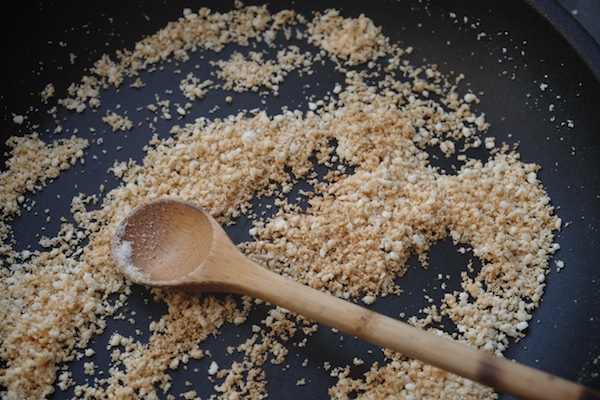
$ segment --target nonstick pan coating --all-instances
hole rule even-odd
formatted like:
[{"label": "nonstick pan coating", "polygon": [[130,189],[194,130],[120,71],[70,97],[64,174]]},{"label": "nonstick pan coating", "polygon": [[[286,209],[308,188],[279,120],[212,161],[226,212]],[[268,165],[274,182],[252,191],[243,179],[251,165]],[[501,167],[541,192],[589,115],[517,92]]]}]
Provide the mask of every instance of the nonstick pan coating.
[{"label": "nonstick pan coating", "polygon": [[[562,249],[556,255],[566,266],[558,273],[553,262],[541,308],[535,312],[527,337],[509,347],[505,356],[543,370],[600,389],[600,156],[600,48],[555,1],[490,1],[468,2],[451,0],[340,2],[324,1],[272,2],[268,8],[273,11],[289,7],[309,17],[312,11],[337,8],[346,16],[368,15],[391,40],[413,48],[412,61],[438,64],[441,71],[464,73],[467,87],[480,95],[478,110],[484,112],[492,127],[489,133],[499,142],[516,143],[523,160],[542,165],[539,176],[566,226],[556,238]],[[13,114],[27,114],[30,123],[37,125],[42,138],[51,136],[55,123],[39,102],[38,93],[51,81],[61,98],[69,84],[78,80],[102,54],[126,48],[181,16],[184,7],[195,9],[203,6],[225,12],[233,7],[233,2],[176,0],[128,2],[108,1],[91,3],[62,1],[21,4],[3,13],[4,49],[2,60],[2,154],[7,137],[29,133],[31,124],[14,125]],[[351,364],[354,354],[364,354],[372,346],[349,338],[341,347],[338,339],[323,328],[299,354],[290,356],[288,372],[280,366],[269,366],[269,395],[273,398],[324,398],[333,379],[320,367],[326,359],[337,365]],[[85,164],[71,169],[41,192],[27,195],[36,200],[40,214],[47,208],[57,215],[69,214],[69,199],[80,192],[95,194],[102,182],[109,190],[118,183],[105,172],[116,159],[141,159],[148,137],[131,132],[121,151],[114,150],[123,136],[107,134],[104,148],[110,151],[107,156],[94,159],[90,148]],[[398,301],[410,312],[425,306],[421,293],[441,271],[437,265],[466,262],[451,243],[437,244],[430,253],[430,268],[424,271],[414,259],[403,283],[406,293]],[[238,109],[259,107],[274,111],[289,103],[302,109],[299,92],[288,91],[264,104],[251,96],[241,96],[231,108],[220,99],[220,109],[209,114],[217,99],[209,96],[186,118],[226,116]],[[36,246],[35,235],[58,231],[60,220],[46,222],[28,212],[13,222],[14,236],[21,247]],[[144,303],[148,291],[136,286],[128,304],[141,317],[146,313],[160,313]],[[215,354],[224,353],[230,339],[241,333],[232,329],[206,343]],[[96,118],[80,119],[79,135],[89,135],[92,127],[99,133],[110,129]],[[124,90],[122,95],[104,96],[103,110],[135,101]],[[318,87],[318,81],[342,79],[332,71],[323,70],[300,81]],[[173,393],[187,391],[184,371],[174,373]],[[239,224],[229,231],[235,240],[246,240],[247,225]],[[213,393],[208,381],[194,387],[203,398]],[[114,322],[103,335],[116,328],[127,335],[128,324]],[[173,122],[158,121],[156,130],[167,133]],[[386,313],[386,301],[377,302],[373,308]],[[97,357],[110,357],[98,342]],[[303,359],[310,358],[313,369],[299,366]],[[295,382],[302,377],[309,383],[298,387]],[[66,394],[58,390],[53,397],[62,398]],[[335,353],[323,354],[323,349],[335,349]],[[71,64],[70,53],[78,56]],[[374,349],[373,360],[381,353]]]}]

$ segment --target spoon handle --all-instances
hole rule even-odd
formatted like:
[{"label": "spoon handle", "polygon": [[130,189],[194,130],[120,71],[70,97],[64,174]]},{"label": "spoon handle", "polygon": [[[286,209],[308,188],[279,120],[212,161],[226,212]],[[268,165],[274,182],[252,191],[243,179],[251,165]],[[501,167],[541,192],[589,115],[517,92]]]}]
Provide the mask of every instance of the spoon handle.
[{"label": "spoon handle", "polygon": [[252,296],[285,308],[315,321],[357,337],[382,347],[388,348],[461,376],[494,388],[502,392],[526,399],[600,399],[600,393],[581,385],[512,361],[491,355],[478,350],[369,310],[363,307],[293,281],[268,270],[244,258],[238,258],[239,262],[247,263],[244,267],[243,281],[235,288],[237,293]]}]

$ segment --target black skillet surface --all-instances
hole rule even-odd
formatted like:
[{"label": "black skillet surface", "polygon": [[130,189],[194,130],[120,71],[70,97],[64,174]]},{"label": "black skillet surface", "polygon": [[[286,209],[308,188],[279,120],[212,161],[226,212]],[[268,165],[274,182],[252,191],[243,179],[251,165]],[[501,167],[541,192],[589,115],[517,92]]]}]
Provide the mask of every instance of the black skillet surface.
[{"label": "black skillet surface", "polygon": [[[526,338],[510,347],[505,356],[535,367],[600,389],[600,131],[600,48],[555,1],[466,1],[450,0],[342,2],[323,0],[271,4],[271,11],[290,7],[309,17],[312,11],[333,7],[341,9],[344,16],[356,16],[363,12],[384,28],[384,33],[402,46],[413,46],[412,63],[437,63],[442,71],[462,73],[467,77],[461,90],[473,89],[482,101],[478,109],[485,112],[497,142],[518,143],[523,160],[543,166],[539,175],[562,219],[570,224],[556,238],[562,247],[555,258],[565,262],[565,269],[557,273],[554,263],[547,279],[547,289],[541,307],[535,313]],[[36,200],[40,217],[28,212],[13,225],[18,248],[37,247],[35,235],[54,234],[58,229],[58,217],[47,224],[41,214],[48,207],[53,215],[69,215],[70,198],[80,192],[95,194],[101,182],[109,189],[119,184],[105,172],[116,160],[141,159],[149,134],[136,127],[126,134],[114,134],[101,121],[102,113],[76,115],[59,110],[64,132],[53,134],[55,125],[36,95],[51,81],[62,98],[69,83],[77,81],[100,55],[128,47],[180,16],[184,7],[196,9],[203,5],[223,12],[233,8],[233,2],[176,0],[167,2],[152,1],[126,2],[112,0],[94,3],[58,1],[14,5],[22,10],[3,11],[2,103],[2,146],[9,136],[30,132],[34,124],[44,138],[69,135],[77,129],[80,136],[104,137],[104,145],[88,148],[85,165],[77,165],[44,190],[27,198]],[[324,398],[334,381],[322,367],[325,360],[334,365],[351,364],[355,355],[365,359],[364,370],[382,353],[368,344],[349,338],[343,341],[324,327],[304,349],[292,348],[285,366],[268,366],[270,398]],[[260,107],[276,113],[284,104],[306,110],[302,86],[309,82],[312,94],[323,94],[342,78],[328,64],[311,77],[291,77],[282,85],[279,98],[269,97],[265,106],[258,95],[238,96],[232,106],[224,102],[225,94],[210,95],[194,105],[193,112],[180,121],[158,121],[157,129],[165,135],[173,124],[182,124],[200,116],[223,117],[239,110]],[[406,292],[402,297],[375,302],[374,309],[396,315],[398,307],[404,307],[410,315],[426,304],[422,292],[432,288],[437,273],[448,273],[443,265],[464,265],[467,258],[456,251],[451,243],[441,242],[430,251],[431,266],[426,272],[414,260],[402,283]],[[151,93],[110,90],[103,94],[103,111],[120,105],[136,121],[135,107],[154,102],[153,94],[172,84],[145,76],[154,89]],[[110,320],[108,331],[95,340],[96,364],[105,369],[109,355],[102,349],[114,328],[125,334],[133,329],[128,323]],[[144,305],[145,289],[136,286],[128,304],[139,316],[160,316],[160,307]],[[215,355],[223,354],[230,338],[250,334],[247,323],[206,342]],[[173,393],[188,391],[186,374],[175,372]],[[212,384],[203,379],[192,386],[204,398],[213,393]],[[235,240],[245,240],[246,225],[242,221],[230,232]],[[12,122],[12,113],[28,115],[25,125],[17,125]],[[197,367],[206,371],[211,360],[199,360]],[[73,393],[57,391],[54,398],[62,398]],[[257,309],[253,318],[260,319],[265,309]],[[299,378],[306,378],[307,385],[295,386]],[[77,55],[74,63],[69,63],[69,53]],[[300,367],[305,358],[309,359],[308,367]],[[230,45],[220,57],[235,48]],[[85,377],[75,374],[80,383]],[[220,108],[209,114],[216,104]]]}]

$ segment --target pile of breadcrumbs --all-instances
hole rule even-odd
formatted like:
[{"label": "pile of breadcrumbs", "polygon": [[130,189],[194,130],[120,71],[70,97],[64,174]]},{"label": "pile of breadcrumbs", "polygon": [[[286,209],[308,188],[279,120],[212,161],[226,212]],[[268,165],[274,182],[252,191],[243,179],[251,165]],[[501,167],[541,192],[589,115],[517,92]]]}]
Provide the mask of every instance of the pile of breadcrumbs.
[{"label": "pile of breadcrumbs", "polygon": [[[463,273],[462,290],[445,293],[441,303],[407,319],[426,329],[445,315],[457,326],[457,332],[441,333],[500,356],[511,340],[521,338],[542,295],[550,258],[558,249],[552,233],[562,226],[537,175],[538,165],[523,162],[514,150],[483,137],[488,128],[484,115],[474,113],[470,107],[480,101],[475,94],[458,95],[457,86],[462,76],[450,80],[434,65],[414,66],[404,59],[405,51],[391,42],[369,17],[347,18],[334,9],[307,17],[288,10],[271,14],[267,8],[238,5],[228,13],[184,10],[183,16],[129,49],[104,57],[56,103],[74,112],[101,107],[102,92],[135,78],[134,90],[148,90],[140,73],[165,60],[187,61],[191,52],[210,52],[216,72],[210,79],[188,75],[175,86],[190,102],[200,101],[208,91],[279,93],[281,83],[293,72],[310,74],[312,64],[326,58],[333,61],[345,84],[333,84],[326,99],[307,99],[308,111],[285,109],[278,113],[242,111],[225,119],[200,118],[183,126],[174,125],[166,140],[156,135],[147,145],[143,162],[115,163],[110,172],[123,181],[114,191],[82,194],[70,200],[74,223],[64,222],[58,236],[42,238],[43,251],[15,251],[10,223],[26,210],[29,194],[41,190],[63,171],[84,160],[89,141],[76,137],[46,142],[36,133],[8,141],[12,149],[0,178],[1,223],[0,318],[2,399],[42,398],[57,390],[71,389],[77,398],[198,398],[192,383],[185,393],[172,393],[170,371],[186,368],[190,360],[212,356],[202,341],[233,324],[244,324],[258,300],[153,291],[154,301],[166,303],[167,310],[160,320],[148,322],[148,340],[112,333],[107,350],[112,355],[110,369],[98,371],[91,343],[114,319],[124,318],[121,310],[130,293],[130,283],[116,272],[109,247],[116,225],[135,205],[164,195],[198,203],[225,224],[244,213],[253,218],[252,241],[240,244],[240,248],[264,267],[341,298],[372,304],[378,296],[399,295],[408,258],[415,254],[426,264],[428,249],[438,241],[448,237],[480,259],[483,267],[474,274]],[[260,398],[268,395],[265,363],[284,364],[290,346],[303,346],[318,325],[274,306],[260,325],[252,325],[252,335],[230,345],[227,352],[244,356],[228,365],[212,363],[208,371],[197,371],[199,384],[213,383],[215,398]],[[338,382],[327,393],[332,398],[494,398],[493,390],[387,350],[384,362],[374,363],[360,379],[350,377],[353,366],[324,366]],[[432,166],[427,149],[433,147],[463,163],[451,176]],[[279,209],[272,218],[253,214],[250,203],[256,196],[277,196]],[[312,183],[306,210],[286,197],[300,178]],[[113,130],[136,130],[130,120],[107,109],[104,120]],[[259,52],[242,50],[258,41],[277,49],[273,60]],[[83,360],[87,383],[75,382],[70,361]],[[484,146],[490,152],[489,160],[469,159],[463,151]],[[313,161],[331,167],[327,177],[317,180]],[[219,60],[218,53],[229,44],[243,49]],[[158,111],[164,103],[148,105]],[[309,51],[296,47],[301,40]]]}]

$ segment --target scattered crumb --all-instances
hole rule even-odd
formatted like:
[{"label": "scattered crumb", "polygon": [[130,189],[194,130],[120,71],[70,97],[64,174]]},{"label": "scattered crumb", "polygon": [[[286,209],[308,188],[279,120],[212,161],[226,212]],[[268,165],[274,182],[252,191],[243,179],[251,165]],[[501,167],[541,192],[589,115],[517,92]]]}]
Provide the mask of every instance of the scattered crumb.
[{"label": "scattered crumb", "polygon": [[[402,295],[401,279],[413,254],[426,266],[428,250],[438,241],[449,237],[462,252],[470,251],[484,264],[478,272],[470,262],[461,274],[461,291],[445,292],[439,305],[432,299],[419,316],[399,313],[411,323],[501,356],[511,341],[523,338],[543,294],[551,256],[560,249],[553,236],[562,225],[537,174],[539,166],[521,161],[517,151],[486,136],[489,126],[484,115],[470,109],[481,101],[475,93],[457,94],[462,75],[447,77],[434,65],[412,65],[402,57],[415,51],[409,46],[400,50],[365,14],[351,19],[332,9],[306,17],[289,10],[271,14],[266,6],[248,6],[239,3],[228,13],[185,9],[181,18],[116,55],[103,55],[80,80],[67,87],[65,98],[53,100],[55,89],[51,83],[41,93],[42,102],[55,102],[70,113],[102,108],[101,95],[107,87],[136,91],[149,89],[139,75],[164,61],[191,62],[191,52],[221,51],[231,43],[242,47],[210,62],[213,74],[190,73],[144,109],[165,122],[192,114],[192,103],[202,101],[210,91],[226,91],[225,102],[231,105],[239,92],[278,95],[290,74],[311,74],[315,64],[330,59],[343,83],[332,82],[326,98],[306,94],[306,113],[286,106],[281,111],[241,110],[225,118],[200,117],[172,127],[167,137],[151,136],[142,162],[116,160],[108,172],[122,183],[110,191],[101,184],[98,195],[81,193],[70,200],[70,217],[51,215],[63,221],[59,232],[39,239],[42,250],[18,250],[12,238],[11,221],[32,206],[26,195],[45,189],[61,172],[83,164],[90,142],[76,136],[45,143],[36,132],[7,140],[10,151],[0,178],[2,256],[0,308],[3,365],[0,376],[3,398],[44,398],[54,391],[72,388],[77,398],[126,398],[142,394],[155,399],[161,391],[169,398],[197,399],[196,389],[173,395],[171,372],[188,368],[190,361],[213,357],[203,342],[229,326],[246,324],[254,306],[268,310],[264,319],[248,327],[249,335],[227,345],[225,362],[211,360],[206,367],[192,369],[214,385],[215,398],[268,397],[265,363],[285,366],[290,349],[305,347],[319,326],[285,309],[247,298],[199,296],[154,289],[147,300],[166,304],[166,311],[159,319],[145,322],[124,310],[132,285],[117,272],[109,246],[118,223],[135,205],[162,196],[175,197],[201,205],[225,225],[243,214],[252,218],[251,240],[238,247],[258,263],[289,278],[344,299],[371,305],[381,296]],[[436,397],[495,398],[493,390],[385,349],[385,360],[373,363],[359,378],[350,373],[366,361],[356,356],[348,367],[324,362],[322,368],[336,380],[327,393],[332,398]],[[112,353],[109,369],[101,369],[95,362],[92,341],[106,330],[113,318],[136,324],[136,336],[110,331],[106,350]],[[460,165],[452,176],[431,166],[427,149],[434,146],[448,156],[459,152]],[[136,130],[128,115],[106,110],[102,119],[114,131]],[[253,198],[275,198],[272,216],[252,215]],[[299,194],[309,207],[301,208],[287,197],[300,179],[314,187]],[[86,356],[82,371],[91,378],[86,383],[74,381],[68,363]],[[490,152],[489,160],[469,159],[462,151],[481,147]],[[445,317],[455,323],[458,332],[447,333],[433,327]],[[164,98],[178,89],[189,102],[185,106]],[[316,179],[314,161],[330,169],[324,179]],[[258,51],[250,45],[263,41],[273,52]],[[22,125],[27,117],[13,114],[13,122]],[[98,137],[92,145],[101,146],[105,139]],[[276,47],[276,38],[286,41],[284,46]],[[565,264],[555,260],[557,271]],[[308,384],[303,377],[296,386]]]},{"label": "scattered crumb", "polygon": [[114,112],[107,112],[107,115],[102,118],[102,121],[108,124],[111,128],[113,132],[118,130],[125,131],[131,130],[133,128],[133,124],[131,120],[124,116],[119,115]]}]

